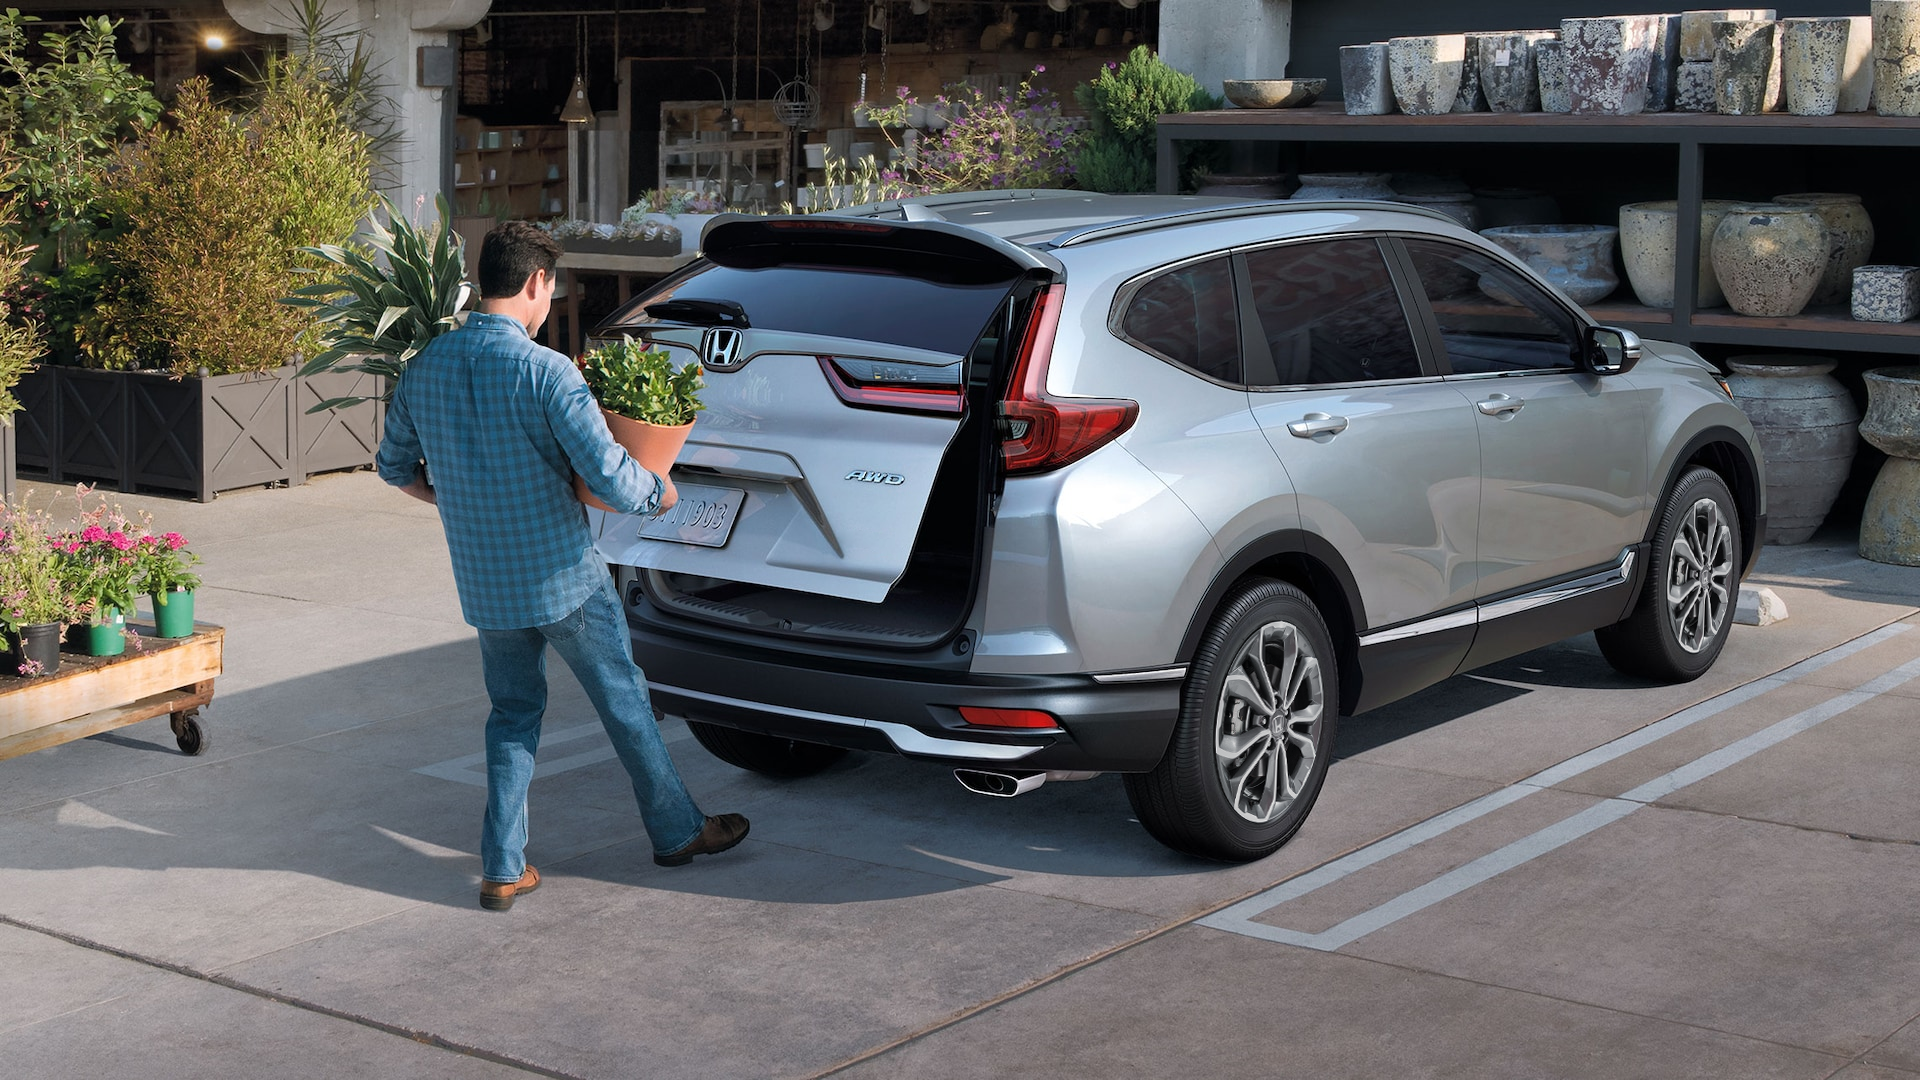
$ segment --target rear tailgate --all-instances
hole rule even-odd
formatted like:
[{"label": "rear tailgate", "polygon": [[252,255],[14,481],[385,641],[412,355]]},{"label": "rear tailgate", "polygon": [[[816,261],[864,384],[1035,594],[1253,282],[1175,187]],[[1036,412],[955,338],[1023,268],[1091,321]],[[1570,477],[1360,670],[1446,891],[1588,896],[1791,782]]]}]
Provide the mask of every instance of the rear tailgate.
[{"label": "rear tailgate", "polygon": [[1026,278],[1050,273],[1041,255],[1001,240],[941,223],[886,224],[817,218],[767,218],[715,224],[704,237],[705,262],[634,303],[602,329],[602,337],[625,332],[668,350],[682,363],[705,362],[705,406],[673,473],[682,504],[659,521],[605,514],[598,549],[612,563],[873,602],[882,601],[906,568],[936,474],[963,418],[976,348],[988,359],[1009,298]]}]

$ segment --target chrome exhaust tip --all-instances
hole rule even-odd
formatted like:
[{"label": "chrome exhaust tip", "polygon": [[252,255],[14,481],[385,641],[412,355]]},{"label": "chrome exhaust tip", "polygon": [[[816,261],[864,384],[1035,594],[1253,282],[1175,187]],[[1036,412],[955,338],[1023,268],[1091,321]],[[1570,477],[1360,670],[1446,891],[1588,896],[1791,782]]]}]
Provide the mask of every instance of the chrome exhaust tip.
[{"label": "chrome exhaust tip", "polygon": [[1048,778],[1045,772],[1033,771],[997,772],[969,769],[955,769],[954,776],[967,790],[980,794],[1004,798],[1011,798],[1039,788]]}]

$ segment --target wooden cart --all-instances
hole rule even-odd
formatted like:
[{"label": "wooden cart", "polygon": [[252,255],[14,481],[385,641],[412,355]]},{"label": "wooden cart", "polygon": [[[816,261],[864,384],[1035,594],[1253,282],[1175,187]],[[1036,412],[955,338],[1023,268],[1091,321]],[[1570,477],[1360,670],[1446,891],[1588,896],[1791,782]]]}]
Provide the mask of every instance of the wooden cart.
[{"label": "wooden cart", "polygon": [[191,756],[206,752],[209,740],[197,712],[212,700],[215,679],[222,671],[224,629],[216,625],[195,623],[195,632],[187,638],[164,639],[153,636],[151,626],[129,626],[144,631],[137,649],[130,643],[126,654],[110,657],[91,657],[63,650],[59,667],[53,675],[28,678],[0,674],[0,761],[168,713],[179,750]]}]

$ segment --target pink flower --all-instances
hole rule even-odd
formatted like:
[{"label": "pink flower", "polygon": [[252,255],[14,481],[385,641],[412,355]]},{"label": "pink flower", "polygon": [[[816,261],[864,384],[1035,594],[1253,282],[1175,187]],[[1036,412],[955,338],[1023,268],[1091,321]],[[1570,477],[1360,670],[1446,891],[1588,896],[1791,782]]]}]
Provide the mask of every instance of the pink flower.
[{"label": "pink flower", "polygon": [[168,546],[169,550],[176,550],[187,545],[188,541],[182,535],[176,532],[168,532],[163,536]]},{"label": "pink flower", "polygon": [[88,542],[95,542],[107,539],[107,531],[99,526],[93,525],[88,527],[81,533],[81,540]]},{"label": "pink flower", "polygon": [[109,541],[116,550],[123,551],[129,550],[135,546],[136,541],[123,532],[115,531],[109,535]]}]

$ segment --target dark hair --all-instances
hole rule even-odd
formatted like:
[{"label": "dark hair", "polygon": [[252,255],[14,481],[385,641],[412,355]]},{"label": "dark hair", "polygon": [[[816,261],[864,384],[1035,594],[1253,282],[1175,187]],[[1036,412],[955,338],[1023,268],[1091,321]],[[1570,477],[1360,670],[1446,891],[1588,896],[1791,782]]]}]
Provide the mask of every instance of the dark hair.
[{"label": "dark hair", "polygon": [[478,283],[482,299],[506,298],[518,293],[535,271],[545,270],[550,276],[563,250],[562,245],[548,233],[529,222],[510,219],[497,225],[484,236],[478,263]]}]

